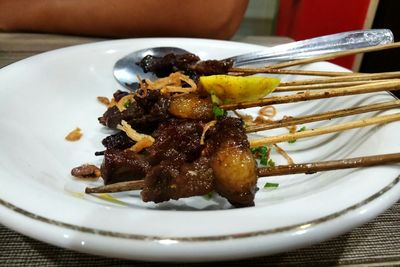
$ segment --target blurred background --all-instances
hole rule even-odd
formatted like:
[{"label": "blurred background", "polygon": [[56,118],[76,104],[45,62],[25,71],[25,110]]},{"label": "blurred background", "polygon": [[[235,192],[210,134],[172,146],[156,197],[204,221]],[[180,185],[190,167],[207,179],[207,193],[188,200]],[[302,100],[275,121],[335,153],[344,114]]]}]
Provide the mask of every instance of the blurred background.
[{"label": "blurred background", "polygon": [[[272,45],[334,33],[353,30],[375,28],[388,28],[392,30],[397,42],[400,38],[400,23],[397,13],[400,8],[400,2],[395,0],[339,0],[331,1],[309,0],[222,0],[218,1],[208,0],[199,1],[193,0],[171,0],[167,1],[151,0],[120,0],[114,1],[72,0],[68,1],[46,0],[0,0],[0,67],[37,53],[61,47],[113,38],[173,36],[180,36],[223,39],[266,45]],[[400,55],[397,49],[338,59],[333,62],[354,71],[371,72],[379,72],[396,70]]]},{"label": "blurred background", "polygon": [[[257,42],[256,41],[261,39],[254,36],[277,36],[286,37],[296,40],[300,40],[333,33],[360,29],[379,28],[387,28],[392,30],[396,41],[400,41],[400,21],[398,18],[398,10],[400,10],[400,2],[395,0],[341,0],[329,1],[307,0],[267,0],[263,1],[255,0],[250,0],[245,15],[241,24],[233,39]],[[392,50],[382,51],[378,53],[369,53],[363,56],[350,57],[334,60],[333,62],[340,65],[355,71],[370,72],[376,72],[393,71],[398,70],[398,63],[400,59],[400,51],[396,50]]]},{"label": "blurred background", "polygon": [[279,7],[279,0],[249,0],[247,8],[242,21],[239,28],[232,39],[235,40],[240,40],[248,36],[272,36],[276,34],[276,23],[278,15]]}]

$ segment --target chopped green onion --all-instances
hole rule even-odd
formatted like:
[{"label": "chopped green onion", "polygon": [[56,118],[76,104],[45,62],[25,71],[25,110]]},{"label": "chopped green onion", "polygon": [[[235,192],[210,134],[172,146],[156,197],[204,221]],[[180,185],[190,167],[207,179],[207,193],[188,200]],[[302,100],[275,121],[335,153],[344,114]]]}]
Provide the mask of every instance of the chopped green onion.
[{"label": "chopped green onion", "polygon": [[225,115],[226,113],[226,111],[224,109],[220,108],[216,105],[213,105],[213,106],[212,110],[215,117],[218,118]]},{"label": "chopped green onion", "polygon": [[261,156],[260,160],[260,164],[265,165],[269,164],[268,163],[268,160],[265,154]]},{"label": "chopped green onion", "polygon": [[269,158],[269,152],[270,148],[266,146],[259,146],[261,147],[251,148],[251,152],[255,155],[256,158],[260,160],[260,164],[263,165],[270,167],[275,166],[275,164],[273,160]]},{"label": "chopped green onion", "polygon": [[213,197],[213,191],[210,192],[204,195],[203,196],[204,199],[209,200]]},{"label": "chopped green onion", "polygon": [[270,167],[274,167],[275,166],[275,162],[271,159],[269,159],[267,163],[267,166]]},{"label": "chopped green onion", "polygon": [[264,155],[265,153],[266,155],[269,149],[266,145],[263,146],[258,147],[254,148],[251,148],[252,153],[254,154],[258,153]]},{"label": "chopped green onion", "polygon": [[123,104],[126,109],[131,103],[132,102],[128,99],[129,100],[126,100]]},{"label": "chopped green onion", "polygon": [[301,132],[306,130],[306,126],[302,126],[297,132]]},{"label": "chopped green onion", "polygon": [[212,111],[215,117],[218,118],[222,116],[226,115],[227,112],[218,106],[218,105],[222,103],[222,102],[215,94],[211,94],[211,100],[213,104],[213,106]]},{"label": "chopped green onion", "polygon": [[[298,130],[295,132],[301,132],[306,130],[306,126],[303,126]],[[288,141],[289,144],[292,144],[296,142],[298,140],[296,139]]]},{"label": "chopped green onion", "polygon": [[276,183],[266,182],[264,186],[264,188],[278,188],[279,187],[279,183]]}]

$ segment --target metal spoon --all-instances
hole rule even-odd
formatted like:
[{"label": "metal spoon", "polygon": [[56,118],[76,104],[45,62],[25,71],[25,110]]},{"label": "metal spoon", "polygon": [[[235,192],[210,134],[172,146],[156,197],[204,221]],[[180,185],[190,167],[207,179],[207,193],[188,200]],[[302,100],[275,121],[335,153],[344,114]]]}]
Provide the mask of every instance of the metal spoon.
[{"label": "metal spoon", "polygon": [[[351,49],[373,46],[383,44],[392,43],[394,39],[391,31],[387,29],[373,29],[371,30],[365,30],[346,32],[319,37],[275,46],[259,51],[236,56],[228,58],[234,61],[234,66],[239,66],[281,61],[285,61],[303,58]],[[153,48],[148,48],[136,51],[129,54],[120,59],[115,63],[113,73],[116,80],[122,85],[131,90],[135,91],[138,87],[138,74],[141,78],[153,80],[157,78],[153,73],[144,73],[141,67],[135,64],[147,55],[162,57],[170,53],[179,54],[190,53],[187,51],[177,47],[155,47]]]}]

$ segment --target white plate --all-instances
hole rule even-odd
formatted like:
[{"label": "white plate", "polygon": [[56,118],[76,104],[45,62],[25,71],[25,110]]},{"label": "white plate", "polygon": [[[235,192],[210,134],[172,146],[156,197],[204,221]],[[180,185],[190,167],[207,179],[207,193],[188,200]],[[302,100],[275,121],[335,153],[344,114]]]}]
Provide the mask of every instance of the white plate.
[{"label": "white plate", "polygon": [[[154,261],[204,261],[234,259],[271,254],[309,245],[343,233],[375,217],[400,198],[399,165],[340,171],[333,171],[320,174],[264,178],[259,180],[260,188],[266,181],[277,182],[281,185],[275,190],[260,189],[256,196],[256,207],[232,209],[220,198],[206,200],[200,197],[168,202],[158,205],[142,203],[135,193],[120,193],[110,200],[82,194],[86,183],[70,177],[70,169],[83,163],[101,163],[101,157],[95,157],[93,153],[102,149],[101,140],[108,132],[96,121],[106,108],[97,102],[96,96],[110,96],[119,87],[112,77],[112,67],[115,61],[129,52],[147,47],[162,46],[178,46],[198,54],[203,59],[225,57],[260,49],[258,46],[222,41],[187,39],[134,39],[90,44],[52,51],[15,63],[0,70],[0,220],[2,224],[26,235],[61,247],[105,256]],[[383,126],[371,127],[297,141],[295,144],[281,144],[297,162],[333,159],[400,151],[400,122]],[[278,106],[278,116],[306,114],[370,103],[391,100],[392,96],[385,92]],[[66,142],[63,137],[78,125],[83,131],[83,138],[77,142]],[[336,71],[343,69],[328,63],[316,63],[304,68]],[[309,127],[349,120],[348,117],[327,122],[315,123]],[[274,153],[273,158],[279,163],[285,162]]]}]

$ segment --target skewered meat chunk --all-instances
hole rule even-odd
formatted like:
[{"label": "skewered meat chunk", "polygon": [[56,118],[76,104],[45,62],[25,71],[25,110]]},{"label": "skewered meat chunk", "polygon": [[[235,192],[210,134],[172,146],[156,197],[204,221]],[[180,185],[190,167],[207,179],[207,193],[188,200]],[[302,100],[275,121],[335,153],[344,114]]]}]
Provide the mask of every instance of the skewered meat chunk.
[{"label": "skewered meat chunk", "polygon": [[161,124],[153,134],[155,141],[153,145],[146,149],[146,153],[153,166],[163,160],[172,159],[176,160],[181,157],[184,162],[192,162],[200,156],[202,148],[200,144],[200,140],[202,132],[202,127],[201,123],[197,121],[175,120],[171,120],[171,121]]},{"label": "skewered meat chunk", "polygon": [[202,97],[198,94],[185,94],[171,98],[169,109],[168,108],[169,113],[178,118],[208,121],[212,120],[214,117],[212,110],[212,105],[210,97]]},{"label": "skewered meat chunk", "polygon": [[215,152],[211,159],[211,165],[215,177],[216,191],[222,196],[228,199],[231,204],[237,207],[250,206],[254,206],[254,199],[256,191],[257,172],[256,169],[255,162],[250,150],[236,145],[227,141]]},{"label": "skewered meat chunk", "polygon": [[228,199],[231,204],[237,207],[250,206],[254,206],[254,199],[256,191],[257,173],[257,167],[256,162],[251,152],[248,140],[241,119],[226,117],[219,120],[210,138],[207,142],[206,152],[211,158],[210,164],[213,170],[215,181],[215,190],[222,196]]},{"label": "skewered meat chunk", "polygon": [[[201,152],[200,139],[202,131],[201,123],[194,121],[169,121],[171,122],[161,124],[157,130],[153,134],[155,141],[153,145],[148,148],[142,153],[135,153],[129,150],[123,150],[112,148],[106,150],[104,154],[104,159],[101,168],[101,172],[106,184],[139,179],[143,179],[152,166],[159,164],[162,160],[173,159],[180,162],[191,162],[198,158]],[[123,135],[121,133],[116,135]]]},{"label": "skewered meat chunk", "polygon": [[102,144],[106,147],[106,149],[116,148],[117,149],[125,149],[130,147],[134,145],[135,143],[134,141],[127,136],[125,132],[121,131],[117,133],[109,136],[108,136],[102,140]]},{"label": "skewered meat chunk", "polygon": [[165,77],[174,72],[181,71],[188,75],[195,80],[200,75],[205,75],[226,74],[230,68],[234,65],[232,60],[210,60],[200,61],[199,57],[190,53],[180,55],[172,54],[168,54],[163,57],[157,57],[149,55],[145,56],[141,61],[137,63],[143,70],[145,72],[153,72],[158,77]]},{"label": "skewered meat chunk", "polygon": [[133,128],[141,132],[145,132],[147,133],[153,131],[161,121],[167,120],[170,116],[168,112],[169,102],[169,98],[163,95],[157,90],[148,90],[145,97],[134,96],[135,100],[127,106],[125,110],[121,112],[116,106],[109,108],[99,119],[100,123],[110,128],[115,129],[120,122],[123,120],[127,121]]},{"label": "skewered meat chunk", "polygon": [[209,165],[209,158],[202,157],[191,163],[184,163],[173,160],[167,160],[152,168],[145,178],[145,185],[141,193],[142,200],[146,202],[151,201],[157,203],[170,200],[194,196],[202,196],[214,190],[214,181],[213,172]]},{"label": "skewered meat chunk", "polygon": [[116,106],[111,107],[99,118],[99,122],[107,127],[115,129],[122,120],[124,120],[139,132],[150,133],[157,128],[160,123],[169,119],[172,117],[184,119],[188,119],[205,121],[209,121],[213,119],[212,104],[209,97],[203,97],[197,94],[185,94],[173,97],[164,96],[157,90],[148,90],[146,97],[141,97],[135,96],[135,101],[129,104],[125,110],[121,112]]},{"label": "skewered meat chunk", "polygon": [[198,121],[180,120],[171,120],[160,125],[153,133],[155,140],[153,145],[145,149],[143,153],[135,153],[129,150],[106,149],[101,171],[106,184],[145,178],[145,187],[141,194],[144,201],[153,201],[157,203],[171,199],[175,199],[206,194],[214,190],[236,207],[253,206],[257,180],[256,163],[250,150],[241,119],[224,117],[220,119],[207,138],[205,148],[200,143],[202,131],[202,123]]},{"label": "skewered meat chunk", "polygon": [[104,158],[103,162],[101,166],[101,173],[105,184],[112,184],[114,183],[142,179],[150,169],[150,164],[143,156],[133,152],[134,151],[127,150],[107,149],[104,154]]},{"label": "skewered meat chunk", "polygon": [[[148,172],[145,178],[145,187],[141,194],[143,201],[153,201],[157,203],[171,199],[175,199],[199,195],[203,195],[214,190],[222,196],[228,199],[231,204],[237,207],[253,206],[256,189],[257,174],[256,167],[256,162],[250,150],[246,135],[243,127],[243,123],[240,119],[234,118],[222,118],[218,122],[215,128],[210,135],[201,157],[190,163],[187,155],[194,155],[187,150],[185,156],[184,153],[176,153],[172,147],[178,147],[180,151],[185,147],[169,143],[175,138],[170,135],[171,131],[165,129],[176,129],[177,133],[182,131],[182,125],[179,130],[174,124],[167,123],[158,129],[166,138],[158,138],[163,141],[163,145],[156,145],[157,141],[152,148],[155,152],[165,145],[169,147],[168,153],[159,154],[154,158],[160,158],[163,160]],[[180,133],[179,137],[184,134]]]},{"label": "skewered meat chunk", "polygon": [[116,106],[111,107],[106,110],[102,117],[99,117],[99,122],[105,126],[110,127],[108,128],[116,129],[117,125],[121,123],[122,119],[126,121],[130,124],[133,122],[140,120],[144,115],[144,114],[143,110],[138,107],[136,103],[132,103],[125,111],[121,112],[119,110]]},{"label": "skewered meat chunk", "polygon": [[119,101],[121,99],[125,96],[129,94],[130,93],[126,91],[116,90],[118,91],[114,92],[113,96],[115,100],[115,101]]},{"label": "skewered meat chunk", "polygon": [[192,66],[191,65],[192,72],[193,71],[200,75],[209,75],[224,74],[228,73],[229,69],[233,67],[233,61],[231,60],[208,60],[204,61],[201,61]]},{"label": "skewered meat chunk", "polygon": [[189,65],[193,64],[201,59],[197,56],[189,53],[181,55],[173,54],[166,54],[164,57],[157,57],[149,55],[145,56],[138,64],[142,68],[144,72],[151,72],[155,73],[157,77],[167,77],[170,73],[175,72],[179,70],[187,70]]}]

